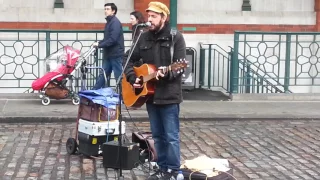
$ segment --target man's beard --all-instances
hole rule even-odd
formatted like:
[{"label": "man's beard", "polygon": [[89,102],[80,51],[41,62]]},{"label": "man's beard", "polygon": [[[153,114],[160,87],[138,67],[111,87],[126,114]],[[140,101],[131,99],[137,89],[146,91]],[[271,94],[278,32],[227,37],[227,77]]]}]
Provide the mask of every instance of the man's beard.
[{"label": "man's beard", "polygon": [[158,25],[155,25],[154,29],[150,29],[150,31],[156,32],[160,31],[161,26],[162,28],[163,23],[161,20]]}]

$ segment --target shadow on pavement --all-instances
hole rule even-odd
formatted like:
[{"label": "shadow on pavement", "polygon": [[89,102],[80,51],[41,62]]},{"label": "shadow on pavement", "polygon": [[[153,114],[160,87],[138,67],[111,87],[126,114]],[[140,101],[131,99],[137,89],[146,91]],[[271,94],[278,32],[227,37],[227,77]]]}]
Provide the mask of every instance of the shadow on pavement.
[{"label": "shadow on pavement", "polygon": [[203,101],[228,101],[230,98],[226,95],[223,93],[219,91],[215,91],[203,89],[195,89],[191,90],[183,90],[183,99],[186,100]]}]

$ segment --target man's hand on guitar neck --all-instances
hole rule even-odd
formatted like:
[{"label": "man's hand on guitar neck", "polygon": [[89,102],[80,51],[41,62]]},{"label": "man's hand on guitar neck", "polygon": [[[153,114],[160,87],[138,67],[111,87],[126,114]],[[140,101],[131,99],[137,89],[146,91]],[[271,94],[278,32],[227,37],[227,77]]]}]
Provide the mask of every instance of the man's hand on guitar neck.
[{"label": "man's hand on guitar neck", "polygon": [[142,80],[140,78],[136,78],[135,83],[133,85],[134,88],[142,88],[141,84],[139,82]]},{"label": "man's hand on guitar neck", "polygon": [[159,77],[164,77],[167,72],[167,67],[162,66],[160,67],[159,67],[155,78],[158,80],[159,80]]}]

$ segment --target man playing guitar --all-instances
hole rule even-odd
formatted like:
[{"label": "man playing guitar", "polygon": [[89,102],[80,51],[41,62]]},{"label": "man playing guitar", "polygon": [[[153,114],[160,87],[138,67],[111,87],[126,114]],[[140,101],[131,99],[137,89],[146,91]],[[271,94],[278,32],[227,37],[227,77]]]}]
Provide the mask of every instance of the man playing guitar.
[{"label": "man playing guitar", "polygon": [[[140,38],[137,42],[136,48],[133,49],[132,55],[128,62],[127,66],[124,71],[124,79],[136,89],[143,88],[144,83],[134,70],[134,63],[142,59],[144,64],[149,64],[156,67],[155,73],[154,92],[145,103],[150,121],[151,130],[158,158],[157,160],[160,170],[148,178],[149,180],[166,179],[174,179],[173,172],[179,170],[180,166],[180,138],[179,134],[180,130],[179,116],[180,110],[180,104],[183,100],[182,95],[182,80],[181,73],[170,68],[170,64],[174,64],[181,59],[185,59],[186,55],[186,47],[184,37],[180,32],[172,33],[169,23],[169,9],[163,3],[157,2],[151,2],[146,10],[148,14],[148,20],[151,24],[148,31],[141,34]],[[126,62],[128,55],[127,53],[123,62]]]}]

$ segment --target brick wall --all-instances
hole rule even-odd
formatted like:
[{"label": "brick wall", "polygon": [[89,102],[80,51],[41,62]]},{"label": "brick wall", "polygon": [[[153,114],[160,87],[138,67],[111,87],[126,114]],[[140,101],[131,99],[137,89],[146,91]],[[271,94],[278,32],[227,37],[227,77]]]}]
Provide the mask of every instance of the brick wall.
[{"label": "brick wall", "polygon": [[[282,31],[291,32],[311,32],[315,31],[316,26],[314,25],[250,25],[238,24],[240,25],[234,24],[216,24],[218,25],[212,24],[202,24],[204,25],[196,24],[178,24],[178,29],[185,33],[210,34],[233,34],[235,30],[236,31],[257,31],[278,32],[284,32]],[[196,31],[183,31],[183,28],[187,28],[188,27],[196,27]]]},{"label": "brick wall", "polygon": [[[235,30],[244,31],[282,31],[301,32],[320,31],[320,0],[315,0],[315,11],[317,14],[316,25],[257,25],[233,24],[178,24],[178,29],[184,33],[197,34],[232,34]],[[63,30],[71,30],[75,29],[80,30],[102,30],[104,26],[104,23],[76,23],[52,22],[48,23],[40,22],[0,22],[0,29],[40,29]],[[146,16],[145,10],[147,7],[149,2],[153,0],[134,0],[134,9],[140,11]],[[162,0],[162,2],[168,6],[169,9],[170,0]],[[131,24],[123,24],[123,26],[131,27]],[[187,30],[190,26],[194,29],[193,31]]]},{"label": "brick wall", "polygon": [[[59,22],[55,23],[47,22],[48,23],[42,22],[0,22],[0,29],[33,29],[40,30],[38,29],[49,30],[103,30],[105,25],[104,23],[69,23]],[[131,24],[128,24],[124,23],[123,26],[131,27]]]},{"label": "brick wall", "polygon": [[[134,9],[141,12],[145,15],[146,13],[145,14],[145,9],[147,9],[149,3],[153,1],[156,1],[154,0],[134,0]],[[163,0],[159,1],[167,5],[168,8],[170,8],[170,0]]]},{"label": "brick wall", "polygon": [[[318,22],[317,25],[252,25],[220,24],[216,25],[214,24],[210,25],[204,24],[206,25],[196,24],[178,24],[178,29],[184,33],[197,34],[231,34],[235,31],[279,31],[302,32],[311,32],[320,30],[320,22]],[[103,30],[105,24],[101,23],[54,23],[32,22],[0,22],[0,29],[39,29],[62,30]],[[196,29],[195,31],[191,31],[183,30],[183,28],[187,28],[189,27],[195,27]],[[124,24],[122,26],[131,27],[131,24]]]},{"label": "brick wall", "polygon": [[315,5],[316,19],[316,24],[314,30],[315,31],[320,31],[320,0],[315,0]]}]

